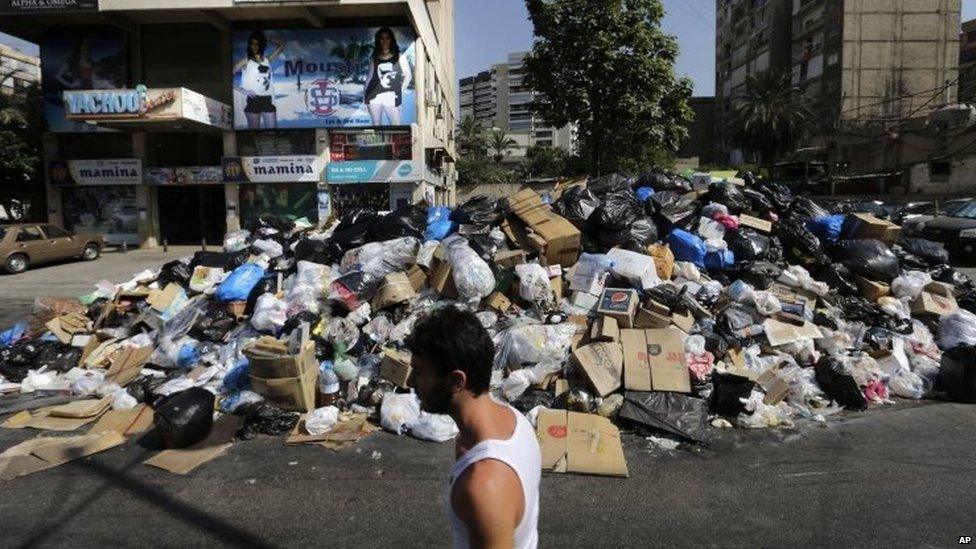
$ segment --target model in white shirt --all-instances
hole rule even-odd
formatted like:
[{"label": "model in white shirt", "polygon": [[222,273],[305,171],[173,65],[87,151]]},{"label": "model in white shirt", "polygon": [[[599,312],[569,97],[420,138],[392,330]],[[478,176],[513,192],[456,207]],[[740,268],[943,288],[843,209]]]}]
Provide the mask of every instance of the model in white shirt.
[{"label": "model in white shirt", "polygon": [[234,66],[234,73],[241,71],[241,85],[237,87],[238,91],[246,96],[245,115],[247,121],[248,129],[264,129],[277,128],[277,110],[274,100],[274,90],[273,69],[271,62],[281,55],[285,47],[285,42],[280,39],[272,39],[275,48],[271,54],[266,56],[264,54],[269,41],[262,31],[255,31],[249,37],[247,47],[247,55]]}]

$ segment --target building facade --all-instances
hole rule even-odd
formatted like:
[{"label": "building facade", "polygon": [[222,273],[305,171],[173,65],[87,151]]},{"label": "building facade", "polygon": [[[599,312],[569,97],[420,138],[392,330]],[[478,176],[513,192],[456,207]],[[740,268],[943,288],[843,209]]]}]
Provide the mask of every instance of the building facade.
[{"label": "building facade", "polygon": [[716,121],[715,116],[716,102],[714,97],[692,97],[689,101],[689,105],[694,113],[694,119],[687,124],[688,135],[679,146],[677,153],[679,164],[687,164],[692,167],[709,166],[715,162],[715,131]]},{"label": "building facade", "polygon": [[976,103],[976,20],[971,20],[963,23],[960,35],[960,42],[958,100],[965,103]]},{"label": "building facade", "polygon": [[26,54],[16,49],[0,44],[0,93],[11,94],[17,89],[27,86],[40,81],[40,59]]},{"label": "building facade", "polygon": [[[900,121],[923,115],[956,100],[961,0],[797,0],[778,2],[763,0],[729,0],[718,3],[717,78],[716,95],[720,97],[719,132],[730,130],[732,107],[748,73],[764,70],[789,71],[791,80],[813,113],[814,124],[801,147],[821,149],[823,158],[844,163],[846,142],[862,139],[863,127]],[[725,137],[719,148],[726,160],[735,164],[746,159]],[[750,44],[746,47],[739,40],[749,28]],[[765,48],[765,27],[769,27],[769,52]],[[758,33],[760,46],[751,45]]]},{"label": "building facade", "polygon": [[386,211],[419,200],[448,205],[455,200],[454,135],[457,113],[453,48],[453,0],[362,0],[287,2],[224,0],[104,0],[67,3],[37,14],[28,4],[4,4],[0,30],[40,44],[45,116],[50,130],[44,140],[49,219],[72,230],[102,233],[110,244],[219,243],[225,231],[250,226],[266,213],[322,223],[335,213],[354,206]]},{"label": "building facade", "polygon": [[571,153],[576,152],[577,136],[575,127],[571,125],[561,128],[554,128],[530,110],[534,93],[524,83],[523,61],[529,52],[509,53],[506,62],[493,65],[490,71],[484,71],[475,76],[462,79],[460,83],[461,95],[461,119],[470,114],[488,128],[498,128],[507,133],[517,145],[509,151],[509,161],[517,161],[525,157],[527,149],[535,145],[553,148],[559,148]]}]

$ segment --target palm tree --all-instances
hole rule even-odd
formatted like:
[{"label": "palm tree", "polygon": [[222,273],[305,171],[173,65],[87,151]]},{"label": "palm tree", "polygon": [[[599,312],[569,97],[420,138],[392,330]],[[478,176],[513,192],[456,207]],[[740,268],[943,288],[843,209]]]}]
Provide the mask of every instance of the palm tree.
[{"label": "palm tree", "polygon": [[500,163],[508,155],[511,148],[517,147],[517,142],[508,136],[506,132],[498,128],[494,128],[487,134],[487,145],[492,154],[495,163]]},{"label": "palm tree", "polygon": [[789,72],[764,71],[751,74],[746,79],[744,91],[733,100],[733,109],[739,140],[744,144],[759,150],[761,163],[770,163],[780,154],[788,149],[802,133],[812,117],[798,90],[792,87]]},{"label": "palm tree", "polygon": [[482,123],[472,116],[466,116],[462,120],[458,128],[457,137],[457,144],[458,148],[462,154],[472,154],[477,156],[484,155],[487,144],[485,136],[485,129]]},{"label": "palm tree", "polygon": [[368,61],[373,51],[373,44],[368,42],[357,42],[351,36],[349,42],[345,44],[340,44],[333,47],[330,53],[334,56],[342,59],[344,63],[340,69],[338,75],[340,82],[353,82],[364,72],[363,67]]}]

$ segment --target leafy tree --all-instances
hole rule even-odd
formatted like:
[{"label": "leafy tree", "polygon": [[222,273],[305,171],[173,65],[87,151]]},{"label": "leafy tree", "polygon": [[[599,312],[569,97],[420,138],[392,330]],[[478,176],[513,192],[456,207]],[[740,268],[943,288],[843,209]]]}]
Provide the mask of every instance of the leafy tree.
[{"label": "leafy tree", "polygon": [[[40,166],[41,159],[42,103],[41,93],[38,85],[34,84],[25,88],[19,88],[11,93],[0,93],[0,168],[0,206],[15,218],[43,219],[45,207],[45,193]],[[0,83],[10,75],[0,75]]]},{"label": "leafy tree", "polygon": [[487,146],[495,163],[501,163],[504,158],[509,155],[509,151],[518,146],[517,142],[508,136],[506,132],[497,128],[493,128],[487,135]]},{"label": "leafy tree", "polygon": [[469,154],[486,155],[487,141],[485,135],[485,128],[481,122],[471,116],[466,116],[460,123],[457,134],[457,146],[459,151],[462,155]]},{"label": "leafy tree", "polygon": [[743,147],[751,147],[759,152],[761,162],[770,163],[795,143],[807,125],[812,122],[812,115],[798,91],[792,87],[789,72],[764,71],[747,76],[743,92],[733,100],[733,108],[736,131],[736,138]]},{"label": "leafy tree", "polygon": [[350,37],[349,43],[334,45],[330,54],[343,60],[343,64],[339,68],[337,76],[341,82],[351,82],[356,83],[357,79],[366,82],[360,76],[366,71],[370,58],[373,53],[374,45],[368,42],[359,42],[355,41],[354,37]]},{"label": "leafy tree", "polygon": [[591,173],[597,174],[621,168],[623,164],[642,165],[663,150],[675,150],[686,134],[685,124],[693,115],[688,103],[692,89],[690,79],[676,77],[674,69],[678,48],[676,38],[661,31],[664,9],[660,0],[525,0],[536,36],[532,51],[525,61],[526,85],[538,93],[532,109],[556,127],[577,123],[582,153],[588,159]]},{"label": "leafy tree", "polygon": [[536,144],[527,149],[524,171],[528,177],[538,177],[542,178],[551,177],[557,177],[567,175],[567,165],[569,161],[569,154],[563,149],[544,146]]}]

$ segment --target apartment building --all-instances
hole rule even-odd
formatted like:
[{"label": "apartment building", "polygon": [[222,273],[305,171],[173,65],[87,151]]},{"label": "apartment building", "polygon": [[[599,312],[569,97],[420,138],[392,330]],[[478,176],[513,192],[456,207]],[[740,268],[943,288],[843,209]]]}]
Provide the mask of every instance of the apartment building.
[{"label": "apartment building", "polygon": [[976,103],[976,20],[971,20],[963,23],[960,35],[960,41],[958,99],[961,102]]},{"label": "apartment building", "polygon": [[110,244],[218,243],[226,231],[251,225],[266,213],[324,223],[334,212],[355,206],[385,211],[422,198],[435,205],[455,201],[454,134],[458,111],[454,59],[454,0],[362,0],[281,2],[258,0],[82,0],[56,3],[17,2],[0,4],[0,31],[40,44],[45,116],[51,133],[45,138],[45,176],[50,220],[73,230],[102,233]]},{"label": "apartment building", "polygon": [[8,46],[0,44],[0,93],[12,93],[17,89],[38,82],[40,78],[40,61],[38,57],[31,56]]}]

